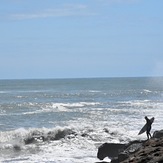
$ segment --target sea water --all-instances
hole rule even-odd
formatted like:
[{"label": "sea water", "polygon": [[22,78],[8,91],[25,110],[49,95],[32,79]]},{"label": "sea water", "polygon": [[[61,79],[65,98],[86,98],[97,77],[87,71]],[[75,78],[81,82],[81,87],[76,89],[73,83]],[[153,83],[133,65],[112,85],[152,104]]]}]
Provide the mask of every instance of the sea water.
[{"label": "sea water", "polygon": [[[103,78],[81,79],[58,79],[36,80],[0,80],[0,161],[5,163],[10,162],[32,163],[33,162],[38,163],[42,162],[49,163],[84,163],[97,162],[97,151],[99,146],[105,142],[120,143],[126,143],[132,140],[139,139],[146,139],[146,134],[138,135],[139,131],[145,123],[144,116],[155,117],[155,120],[152,126],[152,133],[156,130],[162,129],[163,123],[163,77],[153,77],[142,78]],[[27,142],[30,138],[34,138],[31,142]]]}]

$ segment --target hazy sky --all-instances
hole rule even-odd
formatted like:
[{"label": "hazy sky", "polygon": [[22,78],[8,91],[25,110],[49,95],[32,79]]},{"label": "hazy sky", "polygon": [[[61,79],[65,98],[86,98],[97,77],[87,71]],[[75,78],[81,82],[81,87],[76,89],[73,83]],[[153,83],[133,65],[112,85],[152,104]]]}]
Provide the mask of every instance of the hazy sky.
[{"label": "hazy sky", "polygon": [[163,76],[163,0],[0,0],[0,79],[43,78],[67,78],[90,77],[119,77],[142,76]]}]

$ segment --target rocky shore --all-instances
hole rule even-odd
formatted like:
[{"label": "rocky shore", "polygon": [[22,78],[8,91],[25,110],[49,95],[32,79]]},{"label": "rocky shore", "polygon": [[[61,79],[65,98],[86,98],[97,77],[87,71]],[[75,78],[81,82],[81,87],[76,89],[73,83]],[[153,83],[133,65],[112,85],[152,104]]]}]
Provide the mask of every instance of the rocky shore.
[{"label": "rocky shore", "polygon": [[[101,161],[102,160],[106,157],[108,157],[111,159],[111,163],[163,163],[163,130],[159,130],[161,131],[155,131],[152,138],[148,140],[142,141],[137,140],[135,141],[130,142],[127,144],[122,144],[106,143],[102,144],[99,148],[97,154],[97,159],[98,157]],[[103,163],[105,162],[100,162]]]}]

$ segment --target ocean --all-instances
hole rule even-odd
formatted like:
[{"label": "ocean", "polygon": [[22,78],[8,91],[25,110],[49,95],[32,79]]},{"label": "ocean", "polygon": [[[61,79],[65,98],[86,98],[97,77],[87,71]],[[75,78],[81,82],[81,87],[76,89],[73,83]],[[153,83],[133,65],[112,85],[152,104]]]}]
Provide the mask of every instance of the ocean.
[{"label": "ocean", "polygon": [[107,78],[61,79],[15,80],[0,80],[0,162],[5,163],[18,163],[41,163],[93,163],[98,161],[97,154],[98,147],[105,142],[116,143],[126,143],[132,140],[138,139],[142,140],[146,139],[146,134],[138,135],[139,131],[145,123],[144,116],[155,117],[151,132],[162,129],[163,123],[163,77],[133,77],[129,78]]}]

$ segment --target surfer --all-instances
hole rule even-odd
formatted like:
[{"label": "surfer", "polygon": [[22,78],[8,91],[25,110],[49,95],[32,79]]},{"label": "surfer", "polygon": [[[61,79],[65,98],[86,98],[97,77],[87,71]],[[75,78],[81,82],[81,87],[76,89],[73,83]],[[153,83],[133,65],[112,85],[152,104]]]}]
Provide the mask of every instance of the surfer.
[{"label": "surfer", "polygon": [[146,124],[147,128],[146,126],[146,132],[148,140],[150,136],[151,139],[150,129],[151,130],[152,121],[150,119],[149,120],[147,116],[145,116]]}]

